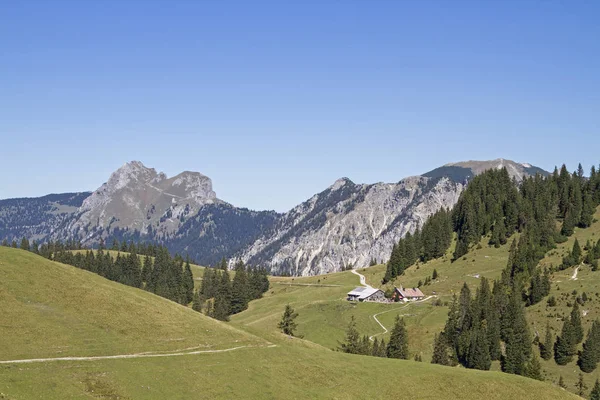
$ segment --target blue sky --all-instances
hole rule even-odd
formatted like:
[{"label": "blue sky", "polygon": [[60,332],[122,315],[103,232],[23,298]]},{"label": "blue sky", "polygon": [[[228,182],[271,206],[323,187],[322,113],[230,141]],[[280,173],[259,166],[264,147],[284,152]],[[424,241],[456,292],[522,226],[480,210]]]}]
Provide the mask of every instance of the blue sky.
[{"label": "blue sky", "polygon": [[111,172],[127,161],[139,160],[171,176],[183,170],[197,170],[211,177],[218,196],[238,206],[285,211],[346,175],[355,182],[394,182],[456,160],[505,158],[549,168],[564,162],[573,170],[580,160],[587,169],[600,161],[600,1],[299,1],[295,2],[227,1],[35,1],[3,2],[0,6],[0,163],[3,174],[0,198],[44,195],[53,192],[93,190],[106,181]]}]

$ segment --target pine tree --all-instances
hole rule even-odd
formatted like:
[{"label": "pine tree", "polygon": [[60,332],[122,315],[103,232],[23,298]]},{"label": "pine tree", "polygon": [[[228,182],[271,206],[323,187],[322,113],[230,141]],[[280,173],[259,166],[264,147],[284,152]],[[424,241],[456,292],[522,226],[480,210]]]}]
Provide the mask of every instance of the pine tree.
[{"label": "pine tree", "polygon": [[548,322],[546,327],[546,331],[544,343],[540,343],[540,353],[541,357],[545,360],[549,360],[552,358],[552,354],[553,350],[552,348],[554,340],[553,341],[553,336],[551,332],[550,323]]},{"label": "pine tree", "polygon": [[185,268],[183,276],[183,286],[184,300],[184,304],[189,304],[193,300],[194,290],[194,279],[189,260],[188,258],[185,264]]},{"label": "pine tree", "polygon": [[387,354],[388,358],[409,359],[408,344],[408,338],[405,326],[404,320],[397,316],[396,317],[395,324],[391,332],[390,338],[389,342],[387,346]]},{"label": "pine tree", "polygon": [[531,338],[525,315],[520,297],[520,291],[518,287],[514,287],[511,296],[506,313],[507,314],[502,317],[512,322],[507,330],[505,340],[506,355],[501,359],[502,371],[519,375],[524,375],[526,371],[526,366],[531,354]]},{"label": "pine tree", "polygon": [[590,373],[595,370],[600,359],[600,322],[596,319],[588,332],[587,338],[583,345],[583,350],[579,353],[578,364],[580,368],[583,372]]},{"label": "pine tree", "polygon": [[571,256],[573,260],[573,265],[577,265],[581,262],[581,258],[582,252],[580,245],[577,239],[576,238],[571,252]]},{"label": "pine tree", "polygon": [[471,337],[466,362],[466,367],[469,368],[483,370],[489,370],[491,366],[491,360],[489,352],[489,347],[486,333],[485,320],[483,326],[475,328],[470,334]]},{"label": "pine tree", "polygon": [[529,361],[526,368],[525,375],[526,376],[532,379],[535,379],[540,381],[544,381],[542,374],[541,366],[539,358],[535,352],[533,352]]},{"label": "pine tree", "polygon": [[438,277],[438,273],[436,269],[435,268],[432,274],[432,280],[436,280]]},{"label": "pine tree", "polygon": [[380,353],[379,346],[379,342],[377,338],[375,338],[374,342],[373,342],[371,355],[377,357],[379,356],[379,351]]},{"label": "pine tree", "polygon": [[200,295],[199,290],[195,290],[197,291],[194,291],[192,308],[193,310],[198,312],[202,312],[202,303],[203,303]]},{"label": "pine tree", "polygon": [[23,237],[21,241],[20,248],[20,249],[28,251],[30,250],[30,245],[29,240],[25,237]]},{"label": "pine tree", "polygon": [[579,303],[575,300],[571,313],[570,318],[573,334],[574,343],[577,344],[583,340],[584,336],[584,332],[581,319],[581,314],[579,310]]},{"label": "pine tree", "polygon": [[560,336],[558,336],[554,345],[554,356],[555,362],[559,365],[565,365],[572,361],[574,355],[576,351],[576,344],[574,336],[573,329],[570,319],[565,319],[563,325]]},{"label": "pine tree", "polygon": [[247,308],[250,297],[250,291],[247,272],[243,262],[242,261],[238,261],[235,266],[235,275],[233,279],[232,286],[233,297],[232,298],[232,314],[239,313]]},{"label": "pine tree", "polygon": [[590,400],[600,400],[600,382],[597,378],[594,385],[594,386],[590,394]]},{"label": "pine tree", "polygon": [[436,335],[434,341],[434,346],[432,358],[431,362],[432,364],[447,365],[445,366],[453,365],[451,358],[448,353],[448,343],[446,338],[444,332],[440,332],[442,333]]},{"label": "pine tree", "polygon": [[294,333],[297,328],[297,325],[295,321],[298,315],[288,303],[285,308],[281,321],[278,323],[278,327],[281,331],[283,333],[290,336],[294,336]]},{"label": "pine tree", "polygon": [[339,344],[338,349],[343,352],[353,354],[359,354],[360,350],[360,335],[356,327],[356,321],[353,315],[349,324],[347,328],[346,333],[345,341]]}]

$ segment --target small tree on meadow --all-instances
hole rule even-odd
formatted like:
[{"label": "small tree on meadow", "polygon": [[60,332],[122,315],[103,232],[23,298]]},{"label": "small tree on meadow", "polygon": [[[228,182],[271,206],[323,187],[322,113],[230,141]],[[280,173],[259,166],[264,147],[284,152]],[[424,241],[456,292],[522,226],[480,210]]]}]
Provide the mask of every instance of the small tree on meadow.
[{"label": "small tree on meadow", "polygon": [[277,327],[285,334],[292,336],[294,336],[294,333],[297,328],[297,324],[296,324],[295,320],[298,315],[288,303],[285,308],[282,318]]}]

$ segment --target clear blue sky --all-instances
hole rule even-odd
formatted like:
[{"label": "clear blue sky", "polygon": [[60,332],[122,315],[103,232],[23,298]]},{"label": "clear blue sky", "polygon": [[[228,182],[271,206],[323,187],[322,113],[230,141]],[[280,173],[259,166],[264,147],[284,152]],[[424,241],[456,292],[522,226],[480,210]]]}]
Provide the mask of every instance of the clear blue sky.
[{"label": "clear blue sky", "polygon": [[344,175],[356,182],[393,182],[456,160],[506,158],[550,168],[564,161],[573,170],[580,160],[587,169],[600,161],[600,1],[553,1],[270,1],[61,1],[39,0],[0,3],[0,198],[43,195],[52,192],[93,190],[106,181],[111,172],[127,161],[138,160],[172,175],[184,170],[196,170],[212,177],[217,196],[238,206],[285,211],[323,189]]}]

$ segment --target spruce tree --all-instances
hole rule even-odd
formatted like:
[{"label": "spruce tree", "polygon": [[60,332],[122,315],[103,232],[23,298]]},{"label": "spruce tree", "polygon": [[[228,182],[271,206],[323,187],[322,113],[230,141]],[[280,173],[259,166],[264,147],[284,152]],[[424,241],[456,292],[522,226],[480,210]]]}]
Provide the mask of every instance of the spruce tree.
[{"label": "spruce tree", "polygon": [[584,332],[581,319],[581,314],[579,310],[579,303],[575,300],[571,313],[570,318],[571,324],[573,331],[573,335],[574,343],[577,344],[583,340],[584,336]]},{"label": "spruce tree", "polygon": [[531,354],[531,338],[520,296],[521,298],[519,287],[514,287],[511,296],[506,313],[507,314],[502,316],[512,322],[507,330],[505,340],[506,355],[502,359],[501,367],[504,372],[520,375],[524,375],[526,371],[526,366]]},{"label": "spruce tree", "polygon": [[295,321],[298,315],[288,303],[285,308],[281,321],[278,323],[278,327],[281,331],[283,333],[290,336],[294,336],[294,333],[297,328],[297,325]]},{"label": "spruce tree", "polygon": [[379,356],[379,351],[380,353],[379,346],[379,342],[377,338],[375,338],[374,342],[373,342],[371,355],[377,357]]},{"label": "spruce tree", "polygon": [[444,365],[448,366],[453,364],[450,356],[448,354],[448,343],[446,338],[444,332],[440,332],[442,333],[436,335],[434,341],[434,346],[432,358],[431,363],[434,364]]},{"label": "spruce tree", "polygon": [[575,239],[572,250],[571,255],[574,264],[572,265],[578,265],[581,261],[582,251],[579,243],[577,239]]},{"label": "spruce tree", "polygon": [[396,318],[394,326],[391,332],[390,338],[387,347],[387,354],[388,358],[409,359],[408,344],[408,338],[405,326],[404,320],[398,315]]},{"label": "spruce tree", "polygon": [[551,332],[550,323],[548,322],[546,327],[546,331],[545,338],[543,343],[540,343],[540,353],[541,357],[545,360],[550,360],[552,357],[553,350],[552,348],[554,340],[553,341],[553,336]]},{"label": "spruce tree", "polygon": [[338,346],[338,350],[346,353],[355,354],[359,354],[360,350],[360,335],[356,327],[356,321],[353,315],[346,330],[346,334],[345,341]]},{"label": "spruce tree", "polygon": [[202,312],[202,300],[200,295],[199,290],[195,290],[197,291],[194,291],[192,307],[193,310],[198,312]]},{"label": "spruce tree", "polygon": [[597,378],[594,385],[594,386],[590,394],[590,400],[600,400],[600,382]]},{"label": "spruce tree", "polygon": [[20,249],[28,251],[30,250],[30,245],[29,240],[25,237],[23,237],[21,241],[20,248]]},{"label": "spruce tree", "polygon": [[233,295],[232,300],[232,314],[239,313],[247,308],[250,296],[250,289],[246,269],[242,261],[238,261],[235,266],[235,275],[232,282],[232,291]]},{"label": "spruce tree", "polygon": [[189,304],[193,300],[194,286],[194,279],[190,264],[189,259],[187,259],[185,264],[185,268],[183,276],[183,286],[184,300],[184,304]]},{"label": "spruce tree", "polygon": [[532,352],[532,354],[526,368],[525,375],[526,376],[532,379],[535,379],[540,381],[544,381],[542,374],[541,366],[539,358],[536,352]]},{"label": "spruce tree", "polygon": [[574,336],[573,329],[570,319],[564,319],[563,325],[560,336],[557,337],[554,346],[554,356],[555,362],[559,365],[565,365],[572,361],[574,355],[576,351],[576,342]]},{"label": "spruce tree", "polygon": [[489,352],[489,347],[486,333],[485,320],[481,327],[478,327],[471,331],[470,335],[471,337],[470,343],[466,360],[466,367],[469,368],[483,370],[489,370],[491,366],[491,360]]},{"label": "spruce tree", "polygon": [[588,332],[587,338],[583,345],[583,350],[579,354],[578,365],[583,372],[590,373],[595,370],[600,359],[600,322],[596,319]]}]

